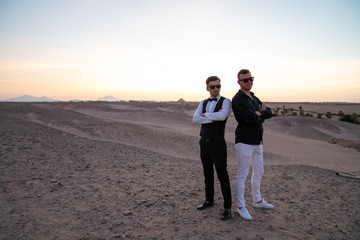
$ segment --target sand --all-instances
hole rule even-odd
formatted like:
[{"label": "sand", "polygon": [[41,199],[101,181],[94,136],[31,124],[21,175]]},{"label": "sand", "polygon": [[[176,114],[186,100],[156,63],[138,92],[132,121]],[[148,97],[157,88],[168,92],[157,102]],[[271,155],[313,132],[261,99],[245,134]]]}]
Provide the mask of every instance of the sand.
[{"label": "sand", "polygon": [[[199,125],[192,123],[192,115],[198,103],[120,102],[90,102],[64,103],[0,103],[0,154],[1,158],[0,211],[0,239],[206,239],[360,239],[360,180],[337,176],[336,171],[360,175],[360,126],[331,119],[321,119],[298,116],[279,116],[268,120],[264,125],[265,172],[262,182],[262,196],[276,207],[272,210],[254,209],[251,205],[250,181],[248,177],[245,196],[253,221],[244,221],[236,212],[234,189],[237,167],[236,153],[234,146],[234,131],[237,123],[231,113],[226,128],[226,139],[228,143],[228,167],[233,194],[233,218],[227,221],[220,221],[223,203],[218,181],[215,182],[215,207],[198,212],[196,208],[204,199],[204,188],[202,168],[199,156]],[[305,111],[330,112],[360,113],[360,105],[292,103],[295,109],[301,105]],[[285,103],[267,103],[271,108],[282,107]]]}]

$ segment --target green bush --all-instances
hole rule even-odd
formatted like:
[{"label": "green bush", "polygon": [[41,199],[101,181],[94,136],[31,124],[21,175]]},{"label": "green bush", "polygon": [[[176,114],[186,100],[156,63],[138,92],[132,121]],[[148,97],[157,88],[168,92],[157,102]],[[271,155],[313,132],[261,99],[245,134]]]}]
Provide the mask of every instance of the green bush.
[{"label": "green bush", "polygon": [[331,119],[332,117],[332,113],[330,112],[326,112],[326,114],[325,114],[328,119]]},{"label": "green bush", "polygon": [[337,115],[337,116],[341,117],[345,114],[340,110]]},{"label": "green bush", "polygon": [[342,121],[352,123],[359,124],[359,116],[355,113],[351,114],[352,115],[348,114],[342,114],[344,115],[340,117],[339,120],[340,121]]}]

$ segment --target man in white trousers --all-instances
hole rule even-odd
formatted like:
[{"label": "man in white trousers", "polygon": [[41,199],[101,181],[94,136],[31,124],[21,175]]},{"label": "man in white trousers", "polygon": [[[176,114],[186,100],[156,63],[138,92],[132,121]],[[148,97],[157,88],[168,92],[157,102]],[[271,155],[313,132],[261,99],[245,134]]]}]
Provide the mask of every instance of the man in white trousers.
[{"label": "man in white trousers", "polygon": [[237,210],[241,217],[246,220],[252,220],[252,218],[246,207],[244,198],[245,186],[245,182],[249,172],[250,164],[252,168],[251,186],[252,190],[253,207],[260,208],[270,209],[274,207],[262,198],[260,191],[261,178],[264,172],[263,161],[263,147],[262,143],[263,129],[262,123],[267,119],[272,117],[271,109],[267,107],[250,91],[253,85],[254,78],[248,69],[241,69],[238,74],[238,84],[240,85],[240,89],[234,96],[232,100],[232,107],[234,115],[238,123],[235,133],[235,145],[237,152],[238,166],[238,170],[235,187],[237,204],[238,208]]}]

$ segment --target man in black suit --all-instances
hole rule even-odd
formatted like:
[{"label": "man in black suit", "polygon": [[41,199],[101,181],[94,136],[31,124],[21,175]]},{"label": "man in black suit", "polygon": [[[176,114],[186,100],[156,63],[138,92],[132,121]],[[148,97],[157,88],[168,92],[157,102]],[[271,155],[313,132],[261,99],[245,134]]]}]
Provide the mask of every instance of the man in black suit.
[{"label": "man in black suit", "polygon": [[222,220],[228,220],[231,216],[231,209],[232,203],[231,190],[227,168],[227,147],[224,135],[226,122],[230,112],[231,102],[229,99],[223,97],[219,94],[221,88],[220,79],[216,76],[211,76],[206,81],[206,89],[210,94],[210,98],[201,101],[193,117],[193,123],[201,123],[200,140],[200,155],[203,167],[205,182],[205,194],[206,200],[196,209],[201,210],[214,206],[214,165],[221,185],[221,189],[224,201],[224,211],[221,217]]}]

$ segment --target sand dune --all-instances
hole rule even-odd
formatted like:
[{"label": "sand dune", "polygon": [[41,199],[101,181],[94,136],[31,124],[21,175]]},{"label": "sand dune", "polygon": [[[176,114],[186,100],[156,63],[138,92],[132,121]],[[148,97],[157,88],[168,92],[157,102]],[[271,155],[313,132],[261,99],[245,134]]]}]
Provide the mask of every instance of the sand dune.
[{"label": "sand dune", "polygon": [[[299,117],[275,117],[265,122],[265,172],[262,188],[263,196],[277,207],[270,212],[249,208],[254,220],[246,223],[237,215],[234,196],[233,219],[225,222],[219,220],[222,204],[222,200],[218,182],[216,182],[216,207],[203,212],[195,211],[196,206],[204,199],[202,170],[199,158],[199,126],[192,123],[192,115],[198,103],[179,104],[175,103],[134,102],[115,103],[102,102],[82,102],[78,103],[0,103],[1,204],[0,221],[0,239],[360,239],[359,180],[336,176],[335,170],[360,174],[360,152],[356,147],[360,140],[360,126],[333,120]],[[234,186],[237,168],[234,140],[235,118],[230,114],[226,130],[226,137],[228,144],[230,182]],[[249,180],[246,201],[251,205]],[[313,107],[303,104],[304,109]],[[352,106],[355,113],[358,106]]]},{"label": "sand dune", "polygon": [[303,117],[284,116],[286,117],[275,117],[265,123],[265,141],[267,152],[279,155],[277,159],[266,161],[271,164],[272,160],[276,164],[302,164],[340,171],[344,171],[356,173],[360,173],[360,155],[359,151],[354,148],[346,148],[341,145],[328,142],[332,139],[347,139],[359,143],[360,135],[360,128],[358,125],[332,120]]}]

